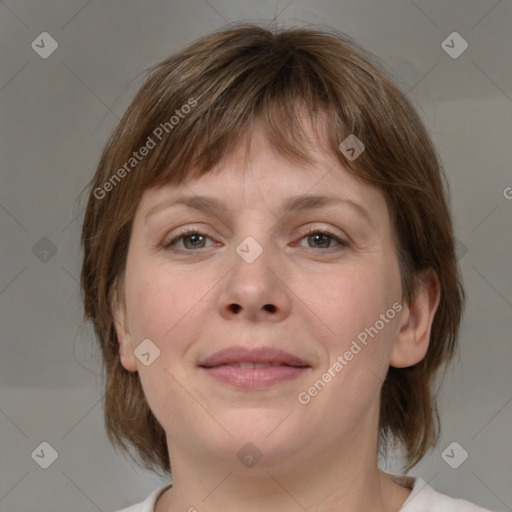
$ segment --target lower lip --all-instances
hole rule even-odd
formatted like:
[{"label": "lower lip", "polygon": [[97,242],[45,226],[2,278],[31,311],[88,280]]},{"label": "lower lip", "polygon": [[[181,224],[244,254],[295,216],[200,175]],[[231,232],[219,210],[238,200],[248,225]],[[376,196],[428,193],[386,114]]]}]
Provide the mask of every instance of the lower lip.
[{"label": "lower lip", "polygon": [[224,365],[210,368],[203,368],[210,376],[217,380],[240,388],[249,389],[263,389],[282,382],[296,378],[304,373],[310,367],[303,367],[281,366],[261,368],[245,369]]}]

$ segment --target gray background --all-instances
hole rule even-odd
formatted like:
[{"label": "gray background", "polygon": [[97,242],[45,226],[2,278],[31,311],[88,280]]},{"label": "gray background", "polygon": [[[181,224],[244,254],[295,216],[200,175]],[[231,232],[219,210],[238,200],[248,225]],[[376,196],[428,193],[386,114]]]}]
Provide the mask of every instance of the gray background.
[{"label": "gray background", "polygon": [[[141,500],[163,481],[129,463],[109,446],[102,423],[99,360],[90,327],[82,326],[78,279],[80,264],[79,235],[83,214],[76,198],[91,177],[108,136],[144,78],[145,70],[196,38],[235,20],[267,21],[276,16],[283,22],[327,24],[344,31],[383,60],[418,108],[431,131],[449,175],[460,262],[468,294],[467,312],[462,331],[461,358],[448,374],[440,397],[443,431],[438,448],[414,470],[439,491],[464,498],[496,511],[512,511],[511,426],[512,422],[511,343],[512,278],[510,273],[512,193],[512,83],[512,1],[472,0],[315,1],[303,0],[239,2],[233,0],[147,1],[94,0],[52,1],[6,0],[0,3],[0,97],[1,139],[0,230],[1,234],[0,297],[1,352],[0,363],[0,511],[74,511],[112,510]],[[45,440],[58,452],[58,459],[47,469],[42,469],[30,455]],[[45,30],[59,43],[57,51],[43,60],[30,45]],[[458,469],[452,469],[440,455],[455,440],[470,454]],[[470,44],[458,58],[451,58],[440,44],[455,30]],[[462,456],[458,447],[449,455]]]}]

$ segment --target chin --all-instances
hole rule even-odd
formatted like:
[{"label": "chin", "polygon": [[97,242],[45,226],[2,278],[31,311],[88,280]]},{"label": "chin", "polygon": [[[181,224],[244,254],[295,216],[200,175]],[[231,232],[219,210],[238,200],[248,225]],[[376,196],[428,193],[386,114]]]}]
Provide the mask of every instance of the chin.
[{"label": "chin", "polygon": [[307,444],[307,433],[304,429],[304,425],[297,424],[297,418],[293,418],[293,414],[288,417],[289,411],[280,410],[272,411],[265,411],[261,409],[253,409],[251,410],[239,411],[231,415],[231,421],[224,423],[225,427],[233,436],[223,435],[220,442],[224,449],[229,451],[231,455],[241,450],[243,455],[245,446],[248,453],[252,450],[261,452],[261,463],[269,462],[273,459],[280,460],[296,450]]}]

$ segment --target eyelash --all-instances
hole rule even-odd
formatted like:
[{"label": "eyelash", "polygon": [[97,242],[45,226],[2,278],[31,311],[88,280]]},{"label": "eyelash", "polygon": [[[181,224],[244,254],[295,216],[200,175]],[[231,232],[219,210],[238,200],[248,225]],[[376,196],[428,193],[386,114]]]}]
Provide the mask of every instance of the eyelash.
[{"label": "eyelash", "polygon": [[[205,249],[205,247],[197,249],[179,249],[174,245],[181,239],[191,235],[199,235],[210,239],[212,238],[196,229],[189,228],[177,234],[174,238],[167,242],[164,242],[163,249],[176,253],[184,253],[197,252],[201,249]],[[325,230],[316,228],[312,228],[305,232],[300,240],[302,240],[307,237],[317,234],[325,235],[338,243],[337,246],[321,249],[324,252],[332,252],[349,247],[349,243],[328,230]],[[315,251],[315,247],[311,247],[307,248]]]}]

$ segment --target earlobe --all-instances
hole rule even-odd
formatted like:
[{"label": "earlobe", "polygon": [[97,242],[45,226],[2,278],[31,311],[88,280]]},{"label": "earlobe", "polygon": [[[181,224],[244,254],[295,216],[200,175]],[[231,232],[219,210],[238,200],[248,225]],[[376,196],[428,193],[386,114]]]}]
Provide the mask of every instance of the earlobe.
[{"label": "earlobe", "polygon": [[408,367],[418,363],[425,357],[429,346],[431,330],[435,314],[439,305],[441,293],[439,281],[435,272],[431,270],[425,273],[417,286],[416,294],[412,303],[403,307],[399,329],[393,347],[390,362],[391,366],[399,368]]},{"label": "earlobe", "polygon": [[114,319],[116,333],[118,341],[119,355],[121,363],[126,370],[132,372],[137,371],[137,366],[134,354],[132,342],[129,330],[127,324],[127,317],[125,304],[124,300],[117,300],[117,294],[114,294],[114,298],[111,303]]}]

